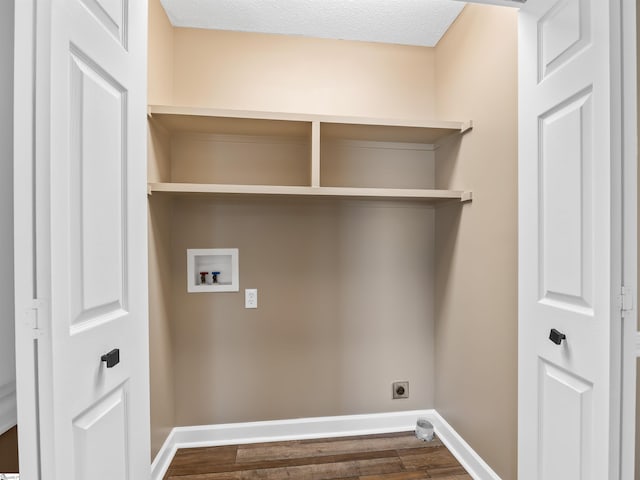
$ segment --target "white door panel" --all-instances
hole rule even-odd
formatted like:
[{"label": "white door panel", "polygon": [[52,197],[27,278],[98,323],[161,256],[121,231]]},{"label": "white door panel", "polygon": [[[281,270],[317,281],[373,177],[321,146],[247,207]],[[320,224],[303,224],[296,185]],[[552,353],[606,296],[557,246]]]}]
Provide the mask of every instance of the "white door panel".
[{"label": "white door panel", "polygon": [[558,2],[542,16],[538,24],[539,35],[538,78],[539,82],[568,62],[591,41],[591,29],[590,0],[574,0],[570,1]]},{"label": "white door panel", "polygon": [[128,0],[81,0],[85,6],[96,18],[99,23],[122,45],[127,48],[127,30],[128,24],[126,20],[128,8]]},{"label": "white door panel", "polygon": [[[37,390],[33,393],[39,404],[40,478],[62,480],[148,479],[150,474],[146,227],[146,46],[147,6],[145,0],[33,0],[37,6],[36,105],[37,130],[33,135],[43,140],[35,142],[35,236],[37,254],[33,281],[41,307],[37,311],[38,339],[33,345],[37,367]],[[120,362],[108,367],[102,356],[114,349],[120,349]],[[24,462],[33,462],[31,451]]]},{"label": "white door panel", "polygon": [[71,54],[71,89],[72,93],[70,117],[71,144],[70,213],[71,230],[69,235],[71,298],[71,319],[74,331],[86,327],[89,322],[103,321],[126,314],[126,287],[127,269],[125,252],[126,244],[126,170],[127,160],[123,146],[126,141],[127,127],[125,114],[126,108],[126,93],[122,87],[95,66],[90,66],[87,59],[81,59],[78,54]]},{"label": "white door panel", "polygon": [[[130,479],[127,457],[128,433],[127,423],[126,384],[99,400],[86,411],[73,420],[76,478],[83,479],[103,478]],[[105,442],[111,443],[111,448],[105,450],[104,446]]]},{"label": "white door panel", "polygon": [[541,190],[538,205],[542,238],[540,246],[541,271],[539,275],[541,281],[540,302],[573,311],[578,310],[586,314],[592,314],[592,207],[591,144],[588,139],[592,133],[592,92],[586,90],[540,116],[539,129],[541,154],[539,164]]},{"label": "white door panel", "polygon": [[541,360],[539,364],[540,412],[541,449],[539,462],[542,466],[542,479],[578,479],[589,478],[589,455],[593,446],[592,432],[590,427],[593,421],[592,384],[566,370],[561,369]]},{"label": "white door panel", "polygon": [[[519,480],[596,480],[617,478],[619,462],[616,440],[619,426],[619,341],[615,333],[621,317],[615,294],[621,287],[621,227],[616,192],[620,192],[619,159],[614,118],[621,113],[613,86],[620,77],[615,65],[616,44],[611,38],[620,20],[616,3],[597,0],[544,0],[526,2],[519,15],[519,92],[519,225]],[[548,339],[553,328],[567,336],[559,345]]]}]

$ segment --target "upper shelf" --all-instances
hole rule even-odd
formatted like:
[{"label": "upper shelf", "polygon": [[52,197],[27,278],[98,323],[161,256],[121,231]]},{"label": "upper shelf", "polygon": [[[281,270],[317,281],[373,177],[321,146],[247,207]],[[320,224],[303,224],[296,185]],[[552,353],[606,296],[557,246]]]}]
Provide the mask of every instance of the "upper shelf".
[{"label": "upper shelf", "polygon": [[261,112],[236,111],[187,107],[155,106],[150,106],[148,112],[150,116],[168,130],[172,132],[187,132],[246,135],[283,136],[289,137],[308,136],[310,132],[310,123],[305,120],[290,118],[285,118],[281,115]]},{"label": "upper shelf", "polygon": [[148,114],[170,131],[231,134],[281,136],[293,137],[311,135],[312,125],[318,122],[322,138],[433,144],[450,135],[464,132],[471,128],[471,122],[442,121],[412,121],[393,119],[306,114],[297,114],[216,109],[193,107],[181,107],[152,105],[148,109]]},{"label": "upper shelf", "polygon": [[[204,134],[207,142],[188,137],[178,138],[168,157],[171,168],[163,165],[164,176],[156,174],[155,178],[162,181],[148,183],[148,191],[176,195],[281,195],[290,196],[408,199],[432,203],[451,201],[467,202],[471,200],[471,192],[465,191],[432,189],[433,179],[432,157],[425,153],[447,137],[460,134],[471,128],[471,122],[407,120],[213,109],[195,107],[149,106],[148,112],[152,123],[163,127],[170,132]],[[337,148],[330,144],[333,140],[348,141]],[[238,136],[232,140],[217,137]],[[366,148],[362,148],[361,141],[367,142]],[[213,148],[214,143],[225,147]]]}]

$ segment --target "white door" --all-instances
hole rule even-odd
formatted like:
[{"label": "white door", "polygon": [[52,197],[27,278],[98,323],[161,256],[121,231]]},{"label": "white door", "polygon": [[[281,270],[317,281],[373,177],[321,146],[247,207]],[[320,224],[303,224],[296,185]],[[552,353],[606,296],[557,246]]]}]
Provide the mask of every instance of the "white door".
[{"label": "white door", "polygon": [[[519,14],[519,354],[519,480],[602,480],[619,478],[621,314],[618,298],[622,287],[621,180],[620,29],[620,0],[529,0]],[[553,328],[559,332],[553,337],[559,345],[549,339]]]},{"label": "white door", "polygon": [[[25,200],[16,205],[16,214],[28,219],[30,180],[23,175],[35,175],[33,223],[16,220],[16,234],[26,246],[34,238],[32,252],[19,245],[16,261],[16,308],[30,323],[33,341],[26,344],[23,324],[18,334],[19,392],[26,407],[21,414],[26,428],[25,436],[37,441],[37,447],[21,444],[21,470],[32,473],[25,479],[88,480],[144,480],[150,477],[146,221],[146,56],[147,2],[143,0],[20,0],[17,19],[25,29],[35,33],[34,49],[19,50],[19,55],[35,55],[35,72],[29,70],[28,62],[16,69],[19,96],[35,90],[35,115],[17,127],[16,138],[26,146],[16,148],[16,197]],[[22,119],[30,114],[28,102],[25,113],[15,114]],[[34,420],[29,405],[35,405],[37,416]],[[27,167],[33,154],[34,173]],[[29,42],[24,39],[17,42],[17,49]],[[34,151],[29,154],[28,136]]]}]

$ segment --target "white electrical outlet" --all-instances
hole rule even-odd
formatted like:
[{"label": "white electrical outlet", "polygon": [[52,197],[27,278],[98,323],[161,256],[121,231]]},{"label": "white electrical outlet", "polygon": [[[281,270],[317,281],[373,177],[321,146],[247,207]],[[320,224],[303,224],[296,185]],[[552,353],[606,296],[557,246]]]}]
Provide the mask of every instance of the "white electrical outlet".
[{"label": "white electrical outlet", "polygon": [[245,308],[250,309],[257,309],[258,307],[258,294],[257,289],[245,289]]}]

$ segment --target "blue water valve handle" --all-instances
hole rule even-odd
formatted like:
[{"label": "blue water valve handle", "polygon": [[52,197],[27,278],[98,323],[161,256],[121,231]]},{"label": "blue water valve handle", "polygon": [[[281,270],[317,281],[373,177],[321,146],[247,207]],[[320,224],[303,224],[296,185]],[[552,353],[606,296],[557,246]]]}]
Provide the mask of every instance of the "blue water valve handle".
[{"label": "blue water valve handle", "polygon": [[218,283],[218,275],[220,275],[220,274],[219,270],[218,272],[212,272],[212,277],[213,283]]}]

